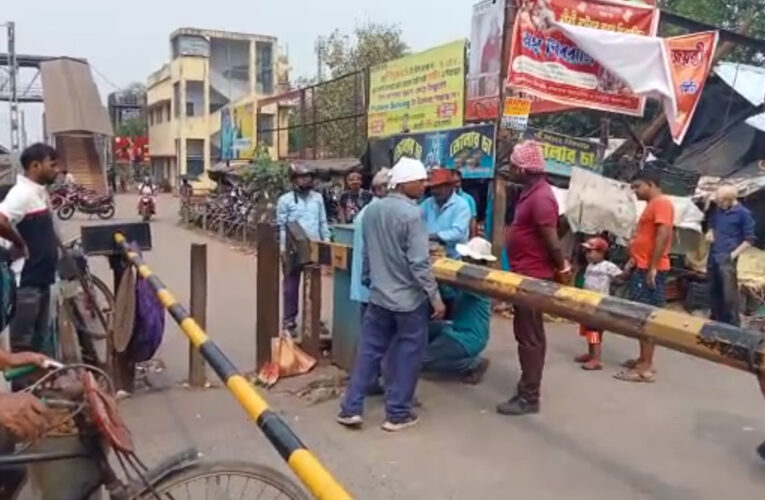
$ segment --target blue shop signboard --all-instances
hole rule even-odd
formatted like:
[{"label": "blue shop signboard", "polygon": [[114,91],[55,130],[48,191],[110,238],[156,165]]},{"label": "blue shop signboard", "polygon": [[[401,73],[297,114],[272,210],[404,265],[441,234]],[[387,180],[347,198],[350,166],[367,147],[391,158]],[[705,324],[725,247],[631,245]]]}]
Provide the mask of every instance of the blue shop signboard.
[{"label": "blue shop signboard", "polygon": [[464,179],[477,179],[492,178],[494,174],[495,156],[495,125],[478,125],[442,131],[399,135],[393,137],[393,160],[394,164],[402,157],[409,157],[421,160],[428,169],[438,167],[461,170]]},{"label": "blue shop signboard", "polygon": [[524,133],[524,138],[535,140],[541,144],[544,152],[547,173],[568,177],[571,176],[573,166],[599,173],[602,171],[601,157],[598,144],[587,140],[568,136],[539,129],[528,128]]}]

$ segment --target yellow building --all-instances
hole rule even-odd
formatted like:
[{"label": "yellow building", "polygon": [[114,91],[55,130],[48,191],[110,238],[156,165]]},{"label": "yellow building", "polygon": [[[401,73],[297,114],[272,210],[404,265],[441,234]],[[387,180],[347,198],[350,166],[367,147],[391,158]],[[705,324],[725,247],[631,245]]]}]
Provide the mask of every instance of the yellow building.
[{"label": "yellow building", "polygon": [[181,27],[170,35],[170,62],[147,77],[147,101],[149,129],[149,151],[154,179],[168,179],[173,187],[178,185],[180,176],[187,175],[206,183],[206,171],[220,162],[243,163],[251,159],[257,141],[268,148],[275,158],[276,133],[264,131],[276,128],[277,105],[267,106],[256,112],[257,101],[286,91],[289,86],[287,57],[279,52],[276,38],[270,36]]}]

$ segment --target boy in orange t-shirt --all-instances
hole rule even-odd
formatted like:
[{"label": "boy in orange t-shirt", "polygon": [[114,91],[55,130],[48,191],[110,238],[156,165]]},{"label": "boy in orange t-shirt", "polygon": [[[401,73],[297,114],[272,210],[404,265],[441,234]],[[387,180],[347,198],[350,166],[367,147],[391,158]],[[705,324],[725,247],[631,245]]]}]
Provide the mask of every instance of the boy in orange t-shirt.
[{"label": "boy in orange t-shirt", "polygon": [[[630,246],[630,261],[627,266],[632,270],[630,277],[628,297],[631,301],[662,308],[665,303],[665,293],[666,279],[670,266],[669,254],[674,224],[674,207],[670,199],[662,194],[657,175],[650,171],[643,170],[636,175],[632,182],[632,189],[638,199],[648,203],[638,221],[635,235]],[[652,341],[640,340],[640,358],[624,362],[625,370],[615,375],[616,379],[632,382],[654,382],[655,372],[653,368],[653,359],[655,346]]]}]

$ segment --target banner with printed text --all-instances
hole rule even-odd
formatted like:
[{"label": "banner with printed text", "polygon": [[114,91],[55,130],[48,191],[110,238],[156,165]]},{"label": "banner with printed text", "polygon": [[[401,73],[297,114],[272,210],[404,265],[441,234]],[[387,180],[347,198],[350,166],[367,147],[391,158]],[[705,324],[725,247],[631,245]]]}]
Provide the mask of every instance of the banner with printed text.
[{"label": "banner with printed text", "polygon": [[602,171],[601,155],[599,149],[599,144],[584,139],[572,137],[539,129],[527,128],[523,138],[533,140],[541,144],[544,154],[547,173],[566,177],[570,177],[574,166],[598,173]]},{"label": "banner with printed text", "polygon": [[463,123],[464,112],[465,58],[466,42],[461,40],[372,67],[370,73],[368,123],[368,133],[369,137],[392,135],[404,132],[422,132],[460,127]]},{"label": "banner with printed text", "polygon": [[712,31],[668,38],[664,40],[664,45],[668,58],[669,72],[676,96],[677,104],[677,111],[674,123],[670,123],[670,130],[675,143],[681,144],[689,127],[711,69],[712,60],[718,41],[718,32]]},{"label": "banner with printed text", "polygon": [[412,134],[405,134],[394,136],[392,144],[393,150],[392,158],[394,165],[401,157],[408,157],[417,159],[423,162],[428,169],[439,167],[453,169],[459,169],[465,179],[473,179],[492,178],[494,174],[495,156],[495,125],[475,125],[449,130]]},{"label": "banner with printed text", "polygon": [[645,99],[634,95],[622,81],[615,77],[558,30],[553,23],[557,22],[615,32],[654,36],[658,27],[659,11],[648,4],[615,0],[523,0],[516,17],[508,71],[508,85],[541,98],[576,107],[582,107],[639,116],[643,113]]}]

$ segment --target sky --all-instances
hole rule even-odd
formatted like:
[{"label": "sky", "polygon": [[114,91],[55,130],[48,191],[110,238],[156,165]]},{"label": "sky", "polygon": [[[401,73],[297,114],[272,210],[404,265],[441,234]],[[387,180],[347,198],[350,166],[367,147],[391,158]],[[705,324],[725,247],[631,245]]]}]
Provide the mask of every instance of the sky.
[{"label": "sky", "polygon": [[[442,0],[435,2],[420,0],[165,0],[134,0],[127,2],[104,0],[6,0],[0,12],[0,23],[15,21],[17,53],[86,58],[90,63],[103,100],[112,91],[136,81],[145,83],[146,77],[169,59],[169,34],[178,27],[193,27],[257,33],[276,36],[280,45],[288,49],[292,78],[316,75],[315,39],[336,29],[347,32],[368,21],[399,24],[405,40],[413,51],[423,50],[433,46],[469,36],[473,0]],[[24,106],[29,141],[41,138],[41,106]],[[0,144],[9,145],[9,131],[7,103],[0,103]],[[7,52],[5,29],[0,32],[0,52]]]}]

